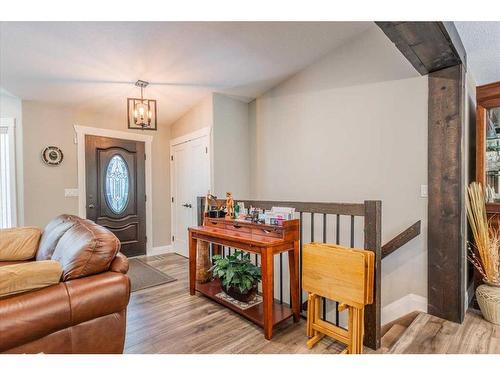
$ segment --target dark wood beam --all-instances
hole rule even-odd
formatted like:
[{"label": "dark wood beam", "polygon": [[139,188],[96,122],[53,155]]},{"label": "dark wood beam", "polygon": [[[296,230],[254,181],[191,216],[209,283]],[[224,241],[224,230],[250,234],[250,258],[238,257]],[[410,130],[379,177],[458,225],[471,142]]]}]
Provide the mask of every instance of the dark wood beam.
[{"label": "dark wood beam", "polygon": [[365,201],[365,220],[364,224],[365,238],[364,249],[371,249],[375,254],[375,266],[373,304],[365,306],[365,328],[364,345],[369,347],[379,349],[381,342],[381,259],[382,261],[381,251],[382,215],[381,217],[382,201]]},{"label": "dark wood beam", "polygon": [[415,223],[399,234],[383,246],[382,247],[382,259],[384,258],[398,249],[420,234],[421,230],[421,220]]},{"label": "dark wood beam", "polygon": [[466,58],[466,53],[453,22],[375,22],[421,75],[429,74],[428,123],[428,180],[429,190],[428,213],[428,313],[453,321],[460,322],[464,319],[464,304],[465,294],[464,281],[465,255],[464,228],[466,228],[464,208],[465,165],[464,144],[464,106],[465,100],[464,89]]},{"label": "dark wood beam", "polygon": [[464,278],[465,256],[465,227],[464,188],[465,184],[464,140],[464,70],[461,64],[434,72],[429,75],[428,124],[428,187],[429,191],[428,214],[428,312],[433,315],[457,322],[462,322],[464,318],[464,301],[465,295]]},{"label": "dark wood beam", "polygon": [[462,63],[465,65],[465,51],[459,37],[453,22],[375,22],[396,46],[421,75],[423,75]]}]

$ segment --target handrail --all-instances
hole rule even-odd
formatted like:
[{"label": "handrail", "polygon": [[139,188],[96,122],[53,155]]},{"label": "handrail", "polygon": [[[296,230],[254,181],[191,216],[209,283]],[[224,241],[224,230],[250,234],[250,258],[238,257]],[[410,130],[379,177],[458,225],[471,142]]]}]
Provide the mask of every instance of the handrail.
[{"label": "handrail", "polygon": [[382,246],[382,259],[389,255],[407,243],[411,240],[419,235],[421,231],[421,219],[415,223],[402,232],[396,236],[391,240]]}]

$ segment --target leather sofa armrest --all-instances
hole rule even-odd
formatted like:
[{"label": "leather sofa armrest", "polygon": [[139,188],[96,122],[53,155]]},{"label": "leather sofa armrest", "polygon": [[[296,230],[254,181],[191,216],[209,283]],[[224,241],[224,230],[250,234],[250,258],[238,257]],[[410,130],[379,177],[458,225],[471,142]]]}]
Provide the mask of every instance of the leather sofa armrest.
[{"label": "leather sofa armrest", "polygon": [[114,259],[111,264],[110,269],[110,271],[125,274],[127,273],[129,269],[129,265],[128,258],[124,255],[121,253],[117,253],[116,257]]},{"label": "leather sofa armrest", "polygon": [[68,281],[64,283],[67,290],[71,307],[72,325],[78,324],[82,322],[123,310],[127,307],[130,295],[130,282],[129,277],[121,273],[111,272],[105,272],[105,273]]},{"label": "leather sofa armrest", "polygon": [[71,322],[71,315],[69,301],[66,288],[63,282],[49,287],[35,291],[0,299],[0,353],[14,347],[33,341],[52,333],[70,326]]},{"label": "leather sofa armrest", "polygon": [[107,272],[61,283],[43,289],[6,298],[0,300],[0,352],[13,348],[38,339],[55,332],[95,318],[122,311],[127,307],[130,295],[130,282],[128,276],[114,272]]}]

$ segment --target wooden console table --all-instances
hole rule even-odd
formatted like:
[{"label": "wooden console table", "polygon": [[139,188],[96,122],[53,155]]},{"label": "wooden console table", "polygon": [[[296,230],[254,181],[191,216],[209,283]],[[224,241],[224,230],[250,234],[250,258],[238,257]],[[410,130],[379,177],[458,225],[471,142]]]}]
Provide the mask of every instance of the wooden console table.
[{"label": "wooden console table", "polygon": [[[189,272],[190,294],[194,295],[196,291],[231,309],[263,328],[265,337],[269,341],[272,337],[273,327],[277,324],[292,316],[297,323],[300,318],[298,274],[299,246],[299,220],[288,220],[283,222],[283,226],[268,225],[225,219],[213,219],[205,217],[203,226],[189,228]],[[261,255],[262,285],[262,292],[263,302],[244,310],[215,296],[221,291],[219,280],[214,280],[207,283],[196,283],[196,268],[197,244],[198,240],[209,242],[218,245],[226,246]],[[291,300],[291,309],[274,301],[274,256],[284,252],[288,253],[290,276]]]}]

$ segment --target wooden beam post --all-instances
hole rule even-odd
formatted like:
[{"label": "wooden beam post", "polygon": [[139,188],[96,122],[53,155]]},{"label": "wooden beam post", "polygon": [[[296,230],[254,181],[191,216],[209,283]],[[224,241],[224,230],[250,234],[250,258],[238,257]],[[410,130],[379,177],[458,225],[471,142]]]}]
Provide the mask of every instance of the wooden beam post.
[{"label": "wooden beam post", "polygon": [[375,22],[420,74],[423,75],[465,62],[466,54],[458,34],[454,25],[450,22],[427,21],[423,22],[412,22]]},{"label": "wooden beam post", "polygon": [[464,67],[460,64],[429,73],[428,126],[428,183],[429,187],[428,220],[428,313],[455,322],[462,322],[464,318],[464,304],[465,290],[464,279],[465,257],[465,227],[464,188],[465,184],[464,173],[465,164],[464,159]]},{"label": "wooden beam post", "polygon": [[421,75],[429,74],[428,127],[428,180],[429,190],[428,213],[428,313],[460,323],[464,317],[465,286],[464,281],[465,255],[465,246],[464,173],[465,164],[464,145],[464,64],[466,64],[466,54],[458,33],[452,22],[375,22]]},{"label": "wooden beam post", "polygon": [[375,262],[373,303],[365,308],[366,313],[364,317],[365,328],[364,345],[376,350],[380,347],[381,333],[381,262],[382,258],[381,243],[381,213],[382,201],[365,201],[364,227],[365,237],[364,248],[375,252]]}]

